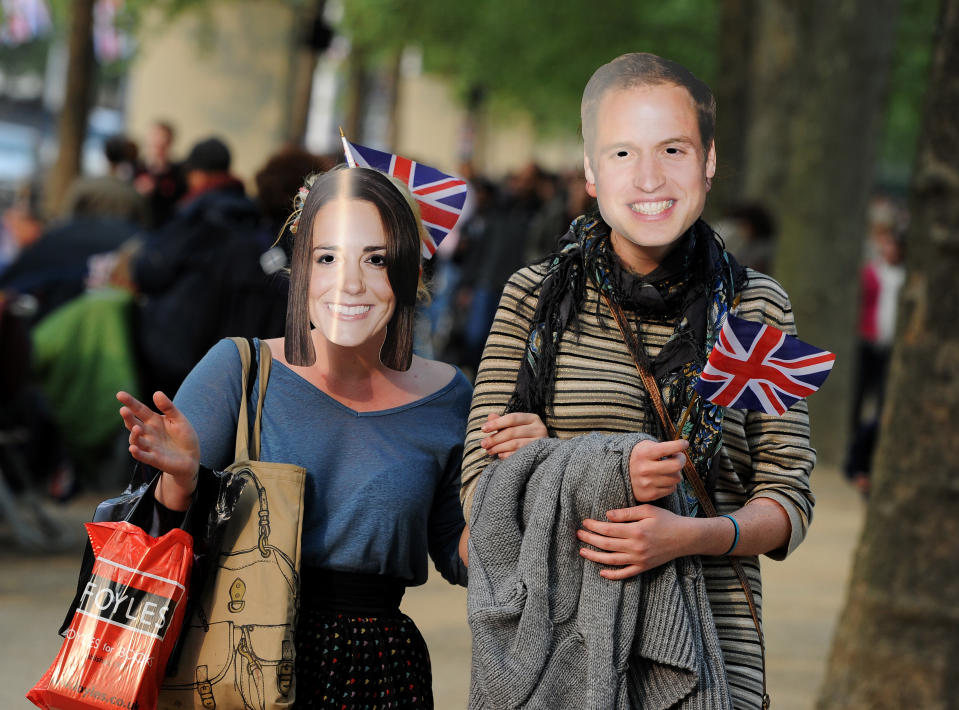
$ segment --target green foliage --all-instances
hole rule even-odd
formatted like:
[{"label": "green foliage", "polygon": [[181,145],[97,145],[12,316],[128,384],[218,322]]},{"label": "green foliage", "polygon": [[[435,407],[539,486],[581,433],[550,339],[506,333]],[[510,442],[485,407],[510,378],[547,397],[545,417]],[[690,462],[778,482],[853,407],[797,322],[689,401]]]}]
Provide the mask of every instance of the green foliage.
[{"label": "green foliage", "polygon": [[70,7],[72,3],[71,0],[49,0],[48,5],[51,14],[51,18],[55,29],[61,28],[65,26],[69,16]]},{"label": "green foliage", "polygon": [[15,46],[0,45],[0,68],[14,75],[20,75],[28,73],[42,74],[44,70],[50,42],[49,38],[41,37],[29,42]]},{"label": "green foliage", "polygon": [[922,121],[923,101],[928,81],[939,0],[902,0],[900,22],[890,81],[889,95],[879,154],[880,175],[890,188],[905,189],[910,177]]},{"label": "green foliage", "polygon": [[[586,81],[597,66],[624,52],[650,51],[679,61],[709,83],[717,79],[720,0],[505,0],[457,3],[446,0],[344,0],[343,31],[356,43],[366,47],[374,58],[390,54],[409,44],[422,46],[426,70],[446,75],[464,100],[478,87],[498,106],[524,107],[542,129],[560,128],[570,133],[577,130],[579,100]],[[918,137],[938,0],[902,0],[901,18],[880,151],[881,172],[889,182],[905,184],[908,179]]]},{"label": "green foliage", "polygon": [[579,102],[584,85],[594,70],[601,64],[627,51],[649,51],[678,60],[708,81],[716,77],[718,9],[716,0],[557,0],[547,3],[537,0],[487,0],[475,3],[454,3],[447,0],[345,0],[344,30],[355,42],[389,52],[411,43],[423,47],[426,68],[448,76],[464,97],[478,87],[496,100],[526,108],[542,128],[562,127],[574,132],[578,125]]}]

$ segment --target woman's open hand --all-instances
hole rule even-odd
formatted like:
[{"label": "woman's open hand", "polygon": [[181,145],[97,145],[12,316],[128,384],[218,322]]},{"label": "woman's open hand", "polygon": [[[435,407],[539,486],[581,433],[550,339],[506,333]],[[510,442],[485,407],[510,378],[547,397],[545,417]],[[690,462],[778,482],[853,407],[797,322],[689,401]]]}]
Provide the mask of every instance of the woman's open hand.
[{"label": "woman's open hand", "polygon": [[163,392],[156,392],[152,398],[160,413],[154,411],[128,393],[120,391],[115,397],[124,405],[120,410],[120,414],[129,433],[129,452],[137,460],[171,475],[179,485],[192,491],[200,460],[200,449],[198,437],[192,425]]}]

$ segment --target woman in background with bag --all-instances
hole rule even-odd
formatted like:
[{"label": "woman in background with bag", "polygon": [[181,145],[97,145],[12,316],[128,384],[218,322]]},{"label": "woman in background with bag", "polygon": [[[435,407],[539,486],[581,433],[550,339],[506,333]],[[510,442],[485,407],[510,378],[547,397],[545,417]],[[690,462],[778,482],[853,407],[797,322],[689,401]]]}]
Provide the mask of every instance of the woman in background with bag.
[{"label": "woman in background with bag", "polygon": [[[470,383],[455,367],[412,355],[414,309],[420,292],[422,222],[405,186],[372,168],[335,169],[308,182],[298,195],[286,336],[265,342],[276,361],[262,404],[260,459],[301,465],[307,470],[302,529],[302,566],[295,648],[296,708],[432,708],[430,660],[423,640],[412,621],[398,610],[405,587],[424,583],[427,577],[427,552],[449,582],[466,585],[466,570],[458,550],[465,545],[464,523],[458,498],[462,444],[471,395]],[[211,349],[183,383],[173,403],[162,392],[153,395],[160,415],[126,393],[119,393],[122,417],[130,433],[130,453],[137,459],[164,472],[155,492],[159,508],[186,510],[192,498],[200,465],[221,471],[232,462],[243,387],[238,346],[225,339]],[[249,408],[257,409],[255,386]]]}]

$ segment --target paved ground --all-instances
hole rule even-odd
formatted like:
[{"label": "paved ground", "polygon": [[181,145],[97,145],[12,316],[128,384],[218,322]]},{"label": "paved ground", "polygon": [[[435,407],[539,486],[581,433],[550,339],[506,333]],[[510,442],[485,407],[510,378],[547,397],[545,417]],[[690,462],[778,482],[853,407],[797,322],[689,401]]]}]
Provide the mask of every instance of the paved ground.
[{"label": "paved ground", "polygon": [[[776,710],[811,710],[822,677],[830,638],[843,600],[852,554],[862,521],[863,506],[854,492],[832,471],[818,469],[814,485],[818,498],[815,521],[807,541],[784,563],[767,561],[763,566],[768,665],[771,692]],[[55,657],[60,640],[55,631],[73,594],[81,548],[57,555],[30,555],[13,548],[9,531],[0,522],[0,641],[0,710],[14,710],[33,707],[23,696]],[[438,575],[425,586],[408,592],[403,609],[416,620],[428,642],[433,660],[436,707],[440,710],[465,708],[469,671],[469,636],[465,618],[465,590],[449,586]],[[61,509],[63,516],[79,524],[91,512],[96,500],[87,497]]]}]

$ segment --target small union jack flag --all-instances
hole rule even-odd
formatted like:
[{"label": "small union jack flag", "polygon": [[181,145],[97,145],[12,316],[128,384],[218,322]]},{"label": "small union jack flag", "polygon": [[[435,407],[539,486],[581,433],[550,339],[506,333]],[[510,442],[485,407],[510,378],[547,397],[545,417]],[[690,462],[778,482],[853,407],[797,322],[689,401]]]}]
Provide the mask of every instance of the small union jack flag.
[{"label": "small union jack flag", "polygon": [[444,173],[434,168],[397,155],[350,143],[344,136],[342,140],[347,161],[350,167],[366,167],[378,170],[394,177],[407,184],[419,207],[421,217],[429,237],[422,246],[422,254],[425,259],[431,258],[440,243],[454,227],[463,209],[467,193],[467,186],[464,180]]},{"label": "small union jack flag", "polygon": [[794,403],[818,390],[828,375],[835,361],[835,354],[814,347],[771,326],[742,319],[729,314],[700,377],[694,389],[711,402],[728,408],[757,410],[770,414],[781,415]]}]

